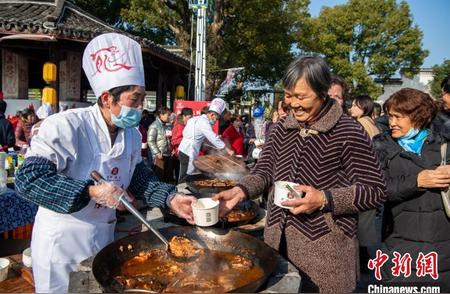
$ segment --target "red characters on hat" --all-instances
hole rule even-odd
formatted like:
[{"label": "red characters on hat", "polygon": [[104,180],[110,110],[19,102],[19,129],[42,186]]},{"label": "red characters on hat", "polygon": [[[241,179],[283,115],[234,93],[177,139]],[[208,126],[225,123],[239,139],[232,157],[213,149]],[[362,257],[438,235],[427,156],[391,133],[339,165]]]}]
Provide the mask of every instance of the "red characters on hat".
[{"label": "red characters on hat", "polygon": [[96,71],[94,74],[98,73],[102,73],[103,70],[109,72],[113,72],[117,71],[121,69],[129,70],[133,67],[124,63],[120,63],[122,57],[125,53],[117,57],[119,51],[116,46],[111,46],[109,47],[100,49],[94,53],[90,55],[91,59],[95,62]]}]

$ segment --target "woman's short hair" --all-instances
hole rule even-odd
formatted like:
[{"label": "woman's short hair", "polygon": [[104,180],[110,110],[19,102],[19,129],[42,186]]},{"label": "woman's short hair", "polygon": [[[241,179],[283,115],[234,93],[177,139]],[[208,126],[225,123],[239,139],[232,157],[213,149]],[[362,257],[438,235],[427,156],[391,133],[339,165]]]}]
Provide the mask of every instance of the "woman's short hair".
[{"label": "woman's short hair", "polygon": [[346,100],[348,93],[348,86],[345,80],[341,77],[337,75],[332,75],[331,81],[331,85],[330,86],[334,84],[338,85],[342,88],[343,96],[342,98],[344,102]]},{"label": "woman's short hair", "polygon": [[384,112],[388,115],[390,110],[398,112],[409,117],[412,123],[415,128],[423,129],[429,125],[436,114],[438,109],[436,103],[430,95],[417,89],[405,88],[393,93],[387,101],[383,104]]},{"label": "woman's short hair", "polygon": [[182,109],[180,115],[185,116],[190,115],[188,116],[193,116],[193,109],[191,108],[186,108],[186,107]]},{"label": "woman's short hair", "polygon": [[292,90],[300,79],[304,78],[307,83],[312,89],[318,97],[325,99],[331,84],[331,76],[329,68],[325,61],[319,57],[302,57],[296,59],[289,65],[283,78],[283,82],[284,88],[288,90]]},{"label": "woman's short hair", "polygon": [[377,116],[377,117],[381,116],[382,108],[382,106],[378,103],[374,102],[373,107],[373,114]]},{"label": "woman's short hair", "polygon": [[241,121],[242,121],[242,118],[238,115],[232,115],[230,119],[230,123],[234,123],[236,120]]},{"label": "woman's short hair", "polygon": [[157,114],[158,116],[166,114],[171,112],[169,108],[164,106],[160,107],[157,111]]},{"label": "woman's short hair", "polygon": [[193,116],[193,110],[192,108],[188,108],[186,107],[182,109],[180,113],[177,117],[177,121],[180,123],[184,122],[183,121],[183,118],[186,116]]},{"label": "woman's short hair", "polygon": [[19,117],[23,120],[28,119],[30,115],[35,115],[35,113],[34,109],[28,108],[23,109],[25,110],[20,111],[20,113]]},{"label": "woman's short hair", "polygon": [[362,116],[371,116],[373,112],[374,106],[374,102],[370,96],[368,95],[358,95],[360,96],[356,96],[353,100],[355,103],[363,112]]}]

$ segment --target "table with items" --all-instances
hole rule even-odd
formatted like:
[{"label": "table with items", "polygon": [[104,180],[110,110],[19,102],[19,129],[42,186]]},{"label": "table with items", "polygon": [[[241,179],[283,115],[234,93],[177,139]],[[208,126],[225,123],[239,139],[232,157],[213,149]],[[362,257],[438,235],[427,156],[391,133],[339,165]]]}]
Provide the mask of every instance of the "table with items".
[{"label": "table with items", "polygon": [[34,219],[38,209],[37,205],[19,197],[13,189],[7,188],[7,190],[0,194],[0,233],[6,232],[17,228],[34,222]]}]

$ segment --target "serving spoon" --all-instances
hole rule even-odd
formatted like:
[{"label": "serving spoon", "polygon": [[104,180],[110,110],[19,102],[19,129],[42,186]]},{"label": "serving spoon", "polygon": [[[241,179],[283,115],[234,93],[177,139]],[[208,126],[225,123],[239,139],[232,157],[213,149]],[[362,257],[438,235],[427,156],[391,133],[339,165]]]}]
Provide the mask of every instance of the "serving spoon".
[{"label": "serving spoon", "polygon": [[[189,261],[198,257],[199,252],[191,256],[179,256],[174,254],[170,249],[170,243],[157,229],[153,227],[139,211],[133,206],[129,200],[130,198],[124,190],[124,193],[120,196],[119,200],[132,215],[133,215],[143,224],[157,236],[161,242],[163,242],[165,246],[166,252],[175,259],[179,261]],[[96,171],[92,171],[90,175],[96,182],[100,183],[105,181],[101,174]]]}]

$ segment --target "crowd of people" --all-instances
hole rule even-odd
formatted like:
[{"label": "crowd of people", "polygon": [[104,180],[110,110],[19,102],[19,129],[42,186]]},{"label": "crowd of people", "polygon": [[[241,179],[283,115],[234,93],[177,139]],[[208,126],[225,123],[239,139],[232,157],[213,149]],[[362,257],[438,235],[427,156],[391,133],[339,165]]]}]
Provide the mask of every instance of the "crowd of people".
[{"label": "crowd of people", "polygon": [[[39,205],[32,237],[33,271],[37,292],[67,292],[68,274],[82,260],[94,254],[114,239],[115,208],[122,209],[117,196],[126,190],[152,207],[168,208],[189,222],[193,221],[191,205],[197,199],[177,192],[175,184],[194,178],[198,174],[192,162],[207,150],[241,157],[253,166],[249,175],[242,178],[235,187],[214,196],[220,203],[220,213],[222,217],[241,201],[267,194],[267,215],[263,240],[296,266],[302,277],[302,292],[352,292],[355,288],[361,271],[367,270],[368,261],[375,258],[379,249],[393,258],[395,253],[408,254],[415,260],[423,253],[436,252],[438,279],[418,274],[418,265],[412,263],[410,276],[394,275],[388,266],[383,268],[383,282],[406,282],[431,283],[441,286],[441,292],[450,291],[450,171],[448,142],[450,138],[450,82],[447,76],[441,83],[443,101],[437,102],[428,94],[415,89],[405,88],[395,93],[381,106],[368,95],[350,97],[346,83],[341,77],[333,76],[326,62],[318,57],[304,57],[294,60],[288,67],[283,78],[284,96],[267,116],[262,104],[256,104],[250,114],[234,114],[227,110],[223,100],[216,97],[200,116],[193,117],[193,109],[185,108],[176,116],[166,107],[159,108],[154,115],[142,108],[145,83],[140,45],[127,37],[113,33],[99,36],[89,43],[83,56],[83,67],[98,100],[95,106],[52,115],[45,119],[34,138],[32,128],[38,119],[32,110],[23,110],[15,130],[4,119],[6,103],[0,100],[0,145],[5,146],[32,144],[26,159],[16,174],[16,188],[20,196]],[[89,60],[89,54],[96,51],[103,44],[126,48],[125,61],[132,62],[131,71],[101,72]],[[305,196],[282,202],[287,209],[274,205],[272,185],[277,181],[296,182],[295,189]],[[95,185],[88,175],[93,170],[99,171],[107,180]],[[212,130],[217,122],[219,132]]]},{"label": "crowd of people", "polygon": [[8,150],[19,150],[22,148],[27,148],[35,131],[37,130],[41,120],[48,116],[43,114],[40,118],[35,111],[32,105],[29,107],[19,111],[17,111],[16,115],[11,117],[6,118],[5,114],[7,107],[7,102],[0,98],[0,147],[1,151],[8,152]]},{"label": "crowd of people", "polygon": [[[369,266],[370,262],[379,263],[379,252],[392,259],[398,258],[399,270],[394,270],[389,266],[381,267],[381,282],[396,285],[439,285],[441,291],[450,292],[450,258],[448,246],[450,242],[450,172],[448,142],[450,138],[450,83],[448,75],[442,82],[442,101],[436,101],[428,93],[406,87],[395,93],[381,107],[369,95],[361,95],[350,99],[343,79],[331,76],[328,68],[321,58],[304,57],[295,61],[287,69],[283,82],[285,89],[284,103],[288,105],[288,114],[276,123],[268,135],[259,159],[249,176],[243,178],[237,186],[216,196],[221,202],[221,213],[225,214],[239,202],[270,190],[264,241],[295,264],[302,274],[302,292],[350,292],[355,289],[360,273],[376,269]],[[305,198],[285,201],[282,205],[292,208],[287,210],[274,205],[272,184],[280,179],[300,184],[295,188],[305,194]],[[425,263],[429,270],[434,270],[434,274],[424,274]],[[423,261],[426,255],[436,258]]]}]

